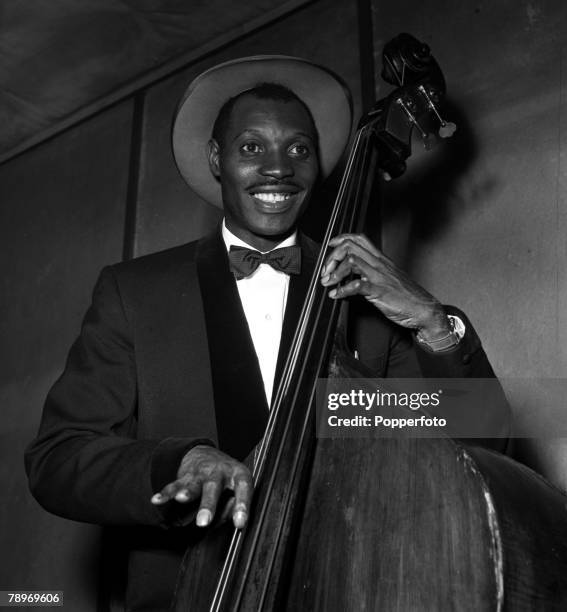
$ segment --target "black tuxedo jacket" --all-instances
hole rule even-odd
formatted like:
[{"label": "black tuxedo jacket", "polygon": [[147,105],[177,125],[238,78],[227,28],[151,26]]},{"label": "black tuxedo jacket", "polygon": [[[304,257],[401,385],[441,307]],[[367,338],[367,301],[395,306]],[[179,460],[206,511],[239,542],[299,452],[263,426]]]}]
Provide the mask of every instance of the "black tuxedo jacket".
[{"label": "black tuxedo jacket", "polygon": [[[71,349],[64,372],[47,397],[38,438],[27,448],[26,463],[32,492],[47,510],[71,519],[119,527],[120,538],[129,554],[128,609],[157,611],[166,607],[182,552],[195,535],[187,508],[173,502],[163,509],[150,504],[151,495],[175,478],[180,459],[192,445],[207,440],[241,461],[249,454],[262,435],[268,412],[259,368],[234,279],[229,270],[226,250],[219,231],[199,241],[103,269],[79,336]],[[474,330],[462,313],[468,332],[456,349],[436,356],[415,346],[411,335],[393,325],[362,300],[352,308],[351,339],[362,360],[377,377],[462,376],[485,377],[494,376]],[[291,278],[276,377],[286,354],[318,251],[316,244],[301,236],[303,255],[302,274]]]}]

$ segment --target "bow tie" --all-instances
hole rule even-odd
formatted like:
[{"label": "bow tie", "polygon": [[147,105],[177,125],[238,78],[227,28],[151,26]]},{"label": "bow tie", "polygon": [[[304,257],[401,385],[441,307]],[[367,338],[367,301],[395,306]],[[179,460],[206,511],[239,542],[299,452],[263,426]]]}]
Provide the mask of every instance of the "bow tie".
[{"label": "bow tie", "polygon": [[299,274],[301,270],[301,248],[297,245],[275,249],[266,253],[262,253],[258,251],[242,247],[235,246],[231,246],[228,254],[231,269],[237,281],[252,275],[260,264],[267,264],[276,270],[284,272],[288,274]]}]

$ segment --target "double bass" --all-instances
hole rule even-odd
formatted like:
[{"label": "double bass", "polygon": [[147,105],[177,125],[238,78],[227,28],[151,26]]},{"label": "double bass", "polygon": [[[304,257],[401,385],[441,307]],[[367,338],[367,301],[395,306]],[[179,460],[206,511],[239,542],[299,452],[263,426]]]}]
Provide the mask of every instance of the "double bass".
[{"label": "double bass", "polygon": [[367,113],[358,125],[291,347],[277,390],[264,437],[253,457],[254,500],[247,529],[238,531],[229,523],[218,525],[186,552],[173,601],[175,612],[344,611],[567,610],[567,497],[534,472],[495,451],[449,438],[318,439],[315,432],[317,383],[319,378],[371,378],[371,374],[348,349],[348,303],[329,300],[319,280],[329,240],[340,233],[360,231],[365,221],[369,197],[377,172],[391,180],[403,174],[411,149],[412,133],[417,131],[428,147],[438,138],[431,130],[436,121],[439,137],[451,136],[456,126],[442,119],[439,109],[446,88],[443,75],[428,46],[403,33],[384,46],[384,79],[397,87]]}]

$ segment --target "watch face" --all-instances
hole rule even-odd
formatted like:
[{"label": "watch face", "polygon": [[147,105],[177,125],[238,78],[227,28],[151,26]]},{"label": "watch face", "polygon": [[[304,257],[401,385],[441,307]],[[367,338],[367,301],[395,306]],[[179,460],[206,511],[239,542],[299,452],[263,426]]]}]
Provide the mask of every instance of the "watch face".
[{"label": "watch face", "polygon": [[450,349],[457,345],[463,336],[465,331],[464,325],[459,318],[451,315],[447,315],[450,328],[450,332],[445,337],[432,341],[427,341],[417,333],[416,336],[418,343],[431,352],[438,352]]},{"label": "watch face", "polygon": [[458,340],[461,340],[464,336],[466,331],[466,327],[460,317],[452,315],[447,315],[451,326],[451,329],[455,334]]}]

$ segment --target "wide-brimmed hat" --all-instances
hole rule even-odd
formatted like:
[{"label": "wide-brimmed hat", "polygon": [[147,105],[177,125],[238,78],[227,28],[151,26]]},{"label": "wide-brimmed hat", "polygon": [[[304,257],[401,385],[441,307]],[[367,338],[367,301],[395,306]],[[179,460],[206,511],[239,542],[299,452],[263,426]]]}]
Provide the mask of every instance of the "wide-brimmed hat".
[{"label": "wide-brimmed hat", "polygon": [[174,119],[172,134],[173,153],[180,173],[191,188],[206,201],[222,208],[221,187],[208,167],[207,144],[211,137],[213,126],[221,107],[231,98],[262,83],[278,83],[292,90],[308,107],[313,117],[319,138],[319,161],[323,178],[329,175],[339,159],[349,138],[352,120],[352,106],[350,92],[342,79],[329,70],[304,59],[285,56],[263,55],[237,59],[216,66],[204,72],[192,81],[181,100]]}]

